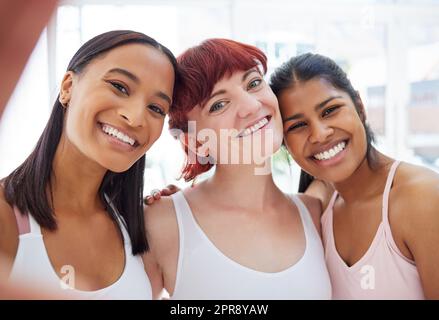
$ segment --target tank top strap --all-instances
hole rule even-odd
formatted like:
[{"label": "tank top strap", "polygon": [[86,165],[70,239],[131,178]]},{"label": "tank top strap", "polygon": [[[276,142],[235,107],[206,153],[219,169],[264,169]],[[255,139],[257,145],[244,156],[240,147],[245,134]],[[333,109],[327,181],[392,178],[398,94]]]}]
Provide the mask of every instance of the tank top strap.
[{"label": "tank top strap", "polygon": [[14,205],[13,210],[16,220],[19,233],[19,235],[30,234],[42,235],[41,234],[41,229],[39,225],[32,215],[28,213],[24,214],[15,206]]},{"label": "tank top strap", "polygon": [[40,225],[38,223],[31,214],[27,214],[28,218],[29,216],[30,232],[31,234],[42,235]]},{"label": "tank top strap", "polygon": [[14,205],[13,210],[16,220],[19,233],[19,235],[27,234],[31,232],[30,225],[29,216],[27,213],[26,215],[22,214],[20,210],[15,206]]},{"label": "tank top strap", "polygon": [[336,191],[334,191],[329,202],[322,215],[321,220],[330,218],[331,222],[332,221],[333,209],[333,207],[337,198],[338,194],[338,192]]},{"label": "tank top strap", "polygon": [[382,207],[382,221],[384,225],[386,228],[390,226],[388,217],[389,197],[390,191],[392,184],[396,171],[396,170],[400,163],[400,161],[394,161],[389,171],[387,179],[384,190],[383,197],[382,202],[383,200]]}]

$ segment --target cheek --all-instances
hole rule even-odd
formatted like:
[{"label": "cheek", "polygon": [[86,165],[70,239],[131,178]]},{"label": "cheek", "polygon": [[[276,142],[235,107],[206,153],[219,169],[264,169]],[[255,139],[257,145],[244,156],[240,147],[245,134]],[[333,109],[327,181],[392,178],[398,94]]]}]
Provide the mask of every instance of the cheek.
[{"label": "cheek", "polygon": [[84,114],[77,110],[74,106],[70,105],[68,111],[65,116],[65,129],[68,139],[74,142],[78,143],[85,138],[86,132],[89,130],[85,127]]},{"label": "cheek", "polygon": [[288,135],[284,137],[284,142],[286,146],[288,151],[294,160],[298,165],[302,167],[306,167],[308,160],[304,152],[304,139],[297,135]]},{"label": "cheek", "polygon": [[360,127],[358,127],[356,135],[357,139],[358,148],[361,148],[361,151],[357,153],[365,156],[365,154],[367,150],[367,140],[365,128],[364,128],[362,124]]},{"label": "cheek", "polygon": [[262,97],[260,97],[261,102],[265,105],[269,106],[277,111],[275,112],[280,115],[279,104],[277,98],[271,90],[268,90],[264,92]]},{"label": "cheek", "polygon": [[163,129],[164,123],[164,119],[155,119],[152,121],[150,121],[148,126],[144,134],[148,138],[147,142],[148,146],[152,145],[161,135]]}]

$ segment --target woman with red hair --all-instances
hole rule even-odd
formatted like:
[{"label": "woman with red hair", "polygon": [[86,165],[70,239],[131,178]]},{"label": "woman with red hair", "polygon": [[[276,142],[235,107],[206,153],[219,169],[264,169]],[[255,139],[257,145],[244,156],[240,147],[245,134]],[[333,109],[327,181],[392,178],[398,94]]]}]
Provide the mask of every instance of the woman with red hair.
[{"label": "woman with red hair", "polygon": [[266,56],[256,47],[224,39],[210,39],[186,51],[177,58],[181,75],[180,84],[176,87],[174,104],[170,111],[170,127],[178,132],[187,156],[182,175],[186,181],[194,181],[199,174],[215,169],[210,177],[146,208],[147,235],[151,250],[144,257],[145,267],[153,286],[153,296],[159,297],[164,287],[174,299],[331,299],[331,285],[325,264],[320,236],[320,203],[307,195],[286,195],[275,185],[271,172],[270,156],[281,147],[283,137],[282,122],[277,99],[263,78],[267,68]]}]

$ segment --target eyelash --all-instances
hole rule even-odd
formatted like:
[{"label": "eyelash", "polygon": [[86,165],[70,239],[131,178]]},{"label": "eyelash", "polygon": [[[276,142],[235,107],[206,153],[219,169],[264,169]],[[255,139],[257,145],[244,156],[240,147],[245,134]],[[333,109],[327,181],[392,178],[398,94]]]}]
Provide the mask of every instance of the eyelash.
[{"label": "eyelash", "polygon": [[[224,101],[220,101],[215,103],[214,103],[209,110],[209,113],[215,112],[221,109],[225,106],[226,102]],[[263,80],[259,78],[257,79],[255,79],[250,82],[247,89],[250,90],[256,88],[261,84]],[[257,82],[256,85],[252,86],[251,85],[256,82]],[[219,108],[217,108],[215,107],[219,106]]]},{"label": "eyelash", "polygon": [[291,126],[287,129],[287,132],[289,132],[297,129],[304,126],[305,124],[304,122],[301,122],[297,123]]},{"label": "eyelash", "polygon": [[[225,106],[226,102],[224,101],[218,101],[220,102],[216,102],[210,107],[209,112],[210,113],[215,112],[222,109]],[[216,106],[220,105],[221,105],[219,109],[215,109]]]},{"label": "eyelash", "polygon": [[[117,82],[110,81],[110,84],[117,89],[117,90],[126,95],[129,95],[128,89],[123,85]],[[155,105],[151,105],[147,107],[152,111],[164,117],[166,116],[166,114],[163,110],[163,109]]]},{"label": "eyelash", "polygon": [[149,105],[148,107],[151,111],[156,113],[162,116],[163,117],[167,116],[166,115],[166,113],[162,110],[163,109],[155,105]]},{"label": "eyelash", "polygon": [[[337,105],[329,107],[322,112],[322,117],[328,116],[341,107],[341,105]],[[302,127],[307,124],[304,122],[298,122],[288,128],[287,131],[288,132],[298,129]]]},{"label": "eyelash", "polygon": [[[253,89],[257,87],[261,84],[263,80],[259,78],[253,80],[249,83],[248,88],[249,90]],[[255,86],[251,87],[252,84],[256,82],[258,82]]]},{"label": "eyelash", "polygon": [[[335,111],[341,106],[339,105],[335,105],[330,107],[329,107],[322,112],[322,116],[326,115],[324,114],[328,115],[332,114]],[[328,113],[326,112],[331,111]]]},{"label": "eyelash", "polygon": [[110,81],[110,84],[120,92],[126,95],[129,95],[129,92],[127,88],[123,85],[117,82]]}]

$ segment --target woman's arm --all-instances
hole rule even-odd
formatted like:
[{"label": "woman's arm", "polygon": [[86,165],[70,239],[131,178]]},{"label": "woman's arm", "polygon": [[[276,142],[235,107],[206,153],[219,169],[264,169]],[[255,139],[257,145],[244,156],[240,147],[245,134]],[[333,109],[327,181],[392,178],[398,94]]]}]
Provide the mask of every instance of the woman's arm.
[{"label": "woman's arm", "polygon": [[18,246],[18,229],[15,217],[13,210],[10,206],[6,201],[4,195],[4,191],[2,186],[0,186],[0,283],[4,283],[4,280],[8,278],[17,252]]},{"label": "woman's arm", "polygon": [[439,198],[439,176],[434,177],[430,176],[423,179],[418,178],[415,183],[411,183],[399,192],[398,199],[402,202],[397,206],[402,209],[404,213],[401,217],[401,221],[403,229],[403,238],[413,257],[421,279],[425,297],[428,299],[439,299]]},{"label": "woman's arm", "polygon": [[159,299],[163,297],[165,288],[168,293],[173,293],[176,273],[179,248],[179,235],[177,222],[174,208],[173,201],[170,197],[165,197],[151,206],[145,206],[144,212],[145,214],[145,225],[148,243],[150,247],[149,251],[143,255],[143,259],[146,271],[151,282],[154,298]]},{"label": "woman's arm", "polygon": [[162,272],[160,267],[152,251],[151,250],[142,256],[144,267],[150,281],[152,289],[152,293],[153,299],[161,299],[163,292],[164,287],[163,280]]}]

